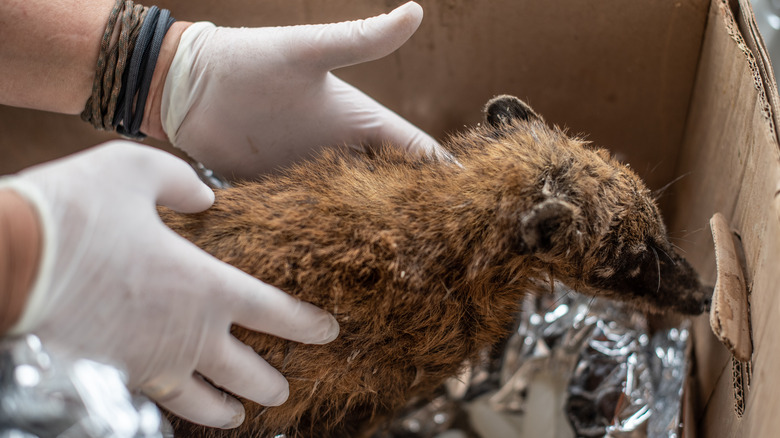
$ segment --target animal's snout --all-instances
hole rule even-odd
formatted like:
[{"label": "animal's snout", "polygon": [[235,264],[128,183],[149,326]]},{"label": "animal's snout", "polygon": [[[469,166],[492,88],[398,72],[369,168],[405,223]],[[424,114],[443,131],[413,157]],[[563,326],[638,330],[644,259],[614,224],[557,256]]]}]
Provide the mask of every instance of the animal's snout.
[{"label": "animal's snout", "polygon": [[701,309],[700,313],[709,312],[711,308],[714,290],[714,286],[706,285],[701,285],[700,289],[702,297],[701,302]]},{"label": "animal's snout", "polygon": [[703,312],[709,312],[711,309],[712,302],[712,298],[710,297],[708,297],[703,300]]},{"label": "animal's snout", "polygon": [[675,305],[676,309],[682,313],[690,315],[698,315],[705,312],[709,312],[712,304],[712,296],[714,288],[710,286],[701,285],[700,287],[687,296],[684,295],[680,301]]}]

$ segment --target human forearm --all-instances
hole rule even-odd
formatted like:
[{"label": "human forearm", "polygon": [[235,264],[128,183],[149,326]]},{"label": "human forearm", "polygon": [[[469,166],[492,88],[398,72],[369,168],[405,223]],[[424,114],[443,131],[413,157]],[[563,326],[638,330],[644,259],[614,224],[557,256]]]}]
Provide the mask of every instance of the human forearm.
[{"label": "human forearm", "polygon": [[40,259],[42,239],[37,214],[32,206],[24,199],[14,191],[0,189],[0,335],[6,333],[19,319],[26,303],[28,295],[35,278]]},{"label": "human forearm", "polygon": [[[116,4],[116,0],[91,0],[78,2],[71,0],[44,1],[39,0],[8,0],[0,3],[0,78],[0,104],[71,114],[78,114],[83,110],[92,89],[100,46],[112,7]],[[160,105],[163,87],[169,67],[177,48],[180,35],[191,23],[176,22],[166,34],[157,63],[145,108],[142,132],[159,139],[167,139],[160,122]]]},{"label": "human forearm", "polygon": [[89,0],[85,1],[57,0],[7,0],[0,3],[0,78],[0,103],[8,105],[72,114],[81,112],[90,94],[101,40],[114,0]]}]

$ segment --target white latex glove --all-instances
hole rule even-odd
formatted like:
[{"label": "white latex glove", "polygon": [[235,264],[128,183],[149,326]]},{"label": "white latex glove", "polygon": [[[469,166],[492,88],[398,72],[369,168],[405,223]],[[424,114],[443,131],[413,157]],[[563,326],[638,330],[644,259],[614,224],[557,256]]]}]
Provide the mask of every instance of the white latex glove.
[{"label": "white latex glove", "polygon": [[208,208],[214,200],[213,192],[202,183],[188,164],[162,151],[124,141],[116,141],[69,157],[35,167],[0,181],[0,187],[15,189],[32,203],[42,220],[44,237],[43,255],[38,275],[21,319],[12,332],[35,332],[49,349],[112,363],[126,369],[131,389],[138,388],[174,413],[195,422],[215,427],[236,427],[244,420],[242,403],[207,383],[199,374],[212,380],[216,385],[264,405],[279,405],[287,399],[288,384],[281,374],[228,332],[232,323],[300,342],[325,343],[337,337],[338,324],[328,313],[292,297],[208,255],[164,225],[156,212],[157,203],[181,212],[196,212]]},{"label": "white latex glove", "polygon": [[333,24],[262,28],[222,28],[206,22],[194,23],[183,33],[164,86],[161,108],[162,125],[171,143],[187,152],[208,167],[226,176],[249,177],[308,156],[321,147],[348,145],[358,149],[390,142],[411,152],[450,158],[435,140],[396,114],[329,72],[333,69],[381,58],[393,52],[411,36],[422,20],[423,10],[418,4],[410,2],[387,14],[363,20]]}]

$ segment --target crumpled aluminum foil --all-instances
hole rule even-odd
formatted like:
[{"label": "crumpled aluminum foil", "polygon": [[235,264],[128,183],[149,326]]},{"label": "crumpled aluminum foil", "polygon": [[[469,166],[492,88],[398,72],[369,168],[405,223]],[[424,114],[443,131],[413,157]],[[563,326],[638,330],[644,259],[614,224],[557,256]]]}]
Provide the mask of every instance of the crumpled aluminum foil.
[{"label": "crumpled aluminum foil", "polygon": [[0,340],[0,438],[110,438],[160,438],[173,436],[172,428],[155,404],[145,397],[132,395],[128,392],[124,375],[116,368],[86,359],[70,359],[50,354],[33,334]]},{"label": "crumpled aluminum foil", "polygon": [[463,374],[448,384],[445,392],[428,404],[413,407],[396,419],[388,429],[377,434],[375,438],[484,438],[502,436],[567,438],[572,437],[680,437],[681,400],[683,388],[688,371],[688,349],[689,321],[680,326],[656,331],[651,337],[645,317],[615,302],[580,295],[556,282],[554,293],[528,296],[518,317],[515,333],[495,352],[484,351],[485,360],[478,365],[466,367]]}]

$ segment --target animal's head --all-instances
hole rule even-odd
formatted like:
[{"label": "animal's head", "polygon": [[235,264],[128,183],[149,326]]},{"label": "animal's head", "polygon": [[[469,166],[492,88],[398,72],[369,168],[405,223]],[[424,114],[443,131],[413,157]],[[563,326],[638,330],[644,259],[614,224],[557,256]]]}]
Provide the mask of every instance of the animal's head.
[{"label": "animal's head", "polygon": [[534,170],[523,174],[535,175],[533,181],[515,181],[510,167],[501,177],[508,188],[500,204],[518,206],[503,209],[502,214],[513,216],[518,235],[513,238],[513,244],[520,253],[532,256],[551,267],[554,275],[584,293],[612,298],[628,302],[645,311],[660,312],[670,309],[687,314],[698,314],[708,308],[712,289],[702,286],[697,274],[686,260],[679,256],[673,248],[652,193],[631,169],[614,158],[606,150],[593,148],[583,141],[571,138],[558,129],[547,125],[527,104],[512,96],[499,96],[488,103],[485,109],[486,125],[478,134],[500,140],[508,149],[514,149],[515,160],[527,160],[526,164]]}]

